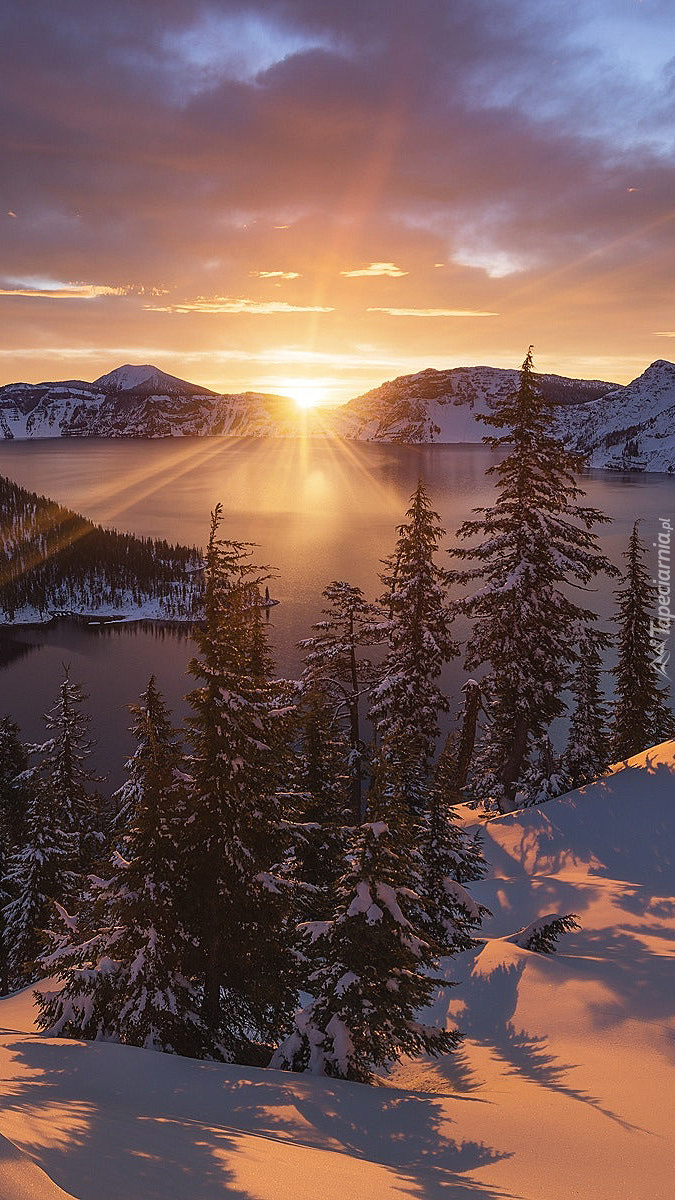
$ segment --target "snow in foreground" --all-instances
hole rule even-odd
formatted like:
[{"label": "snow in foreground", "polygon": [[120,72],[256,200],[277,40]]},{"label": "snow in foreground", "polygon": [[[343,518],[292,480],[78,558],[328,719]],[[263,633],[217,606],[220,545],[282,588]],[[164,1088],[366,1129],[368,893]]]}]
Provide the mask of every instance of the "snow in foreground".
[{"label": "snow in foreground", "polygon": [[[494,912],[485,946],[451,964],[464,985],[450,994],[451,1008],[468,1036],[459,1054],[434,1062],[400,1064],[385,1087],[375,1088],[266,1071],[194,1062],[132,1048],[46,1039],[32,1033],[31,991],[0,1001],[0,1200],[221,1200],[372,1200],[494,1200],[511,1196],[529,1200],[671,1200],[675,1167],[675,1113],[672,1101],[675,1027],[675,742],[639,755],[604,781],[544,805],[488,822],[485,849],[493,874],[473,890]],[[539,914],[577,912],[582,929],[563,938],[558,955],[548,958],[520,949],[509,937]],[[436,1016],[442,1018],[448,999],[438,1001]]]}]

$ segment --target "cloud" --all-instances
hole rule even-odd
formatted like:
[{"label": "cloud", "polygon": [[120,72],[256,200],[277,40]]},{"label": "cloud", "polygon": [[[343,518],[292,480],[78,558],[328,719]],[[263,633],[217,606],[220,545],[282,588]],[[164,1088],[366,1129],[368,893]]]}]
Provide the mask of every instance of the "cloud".
[{"label": "cloud", "polygon": [[[499,312],[486,346],[480,322],[455,320],[449,346],[432,320],[407,322],[405,352],[424,362],[521,359],[530,340],[564,371],[565,357],[623,358],[626,346],[646,357],[670,307],[675,256],[672,222],[675,168],[672,152],[672,6],[663,0],[646,3],[472,0],[471,4],[433,0],[205,0],[119,0],[106,6],[79,1],[31,0],[30,5],[6,5],[2,15],[3,84],[0,98],[5,212],[3,251],[3,291],[45,300],[127,294],[125,303],[27,306],[22,299],[4,302],[1,346],[82,344],[149,345],[169,339],[152,287],[189,300],[164,309],[205,314],[187,325],[180,349],[208,354],[228,341],[248,354],[269,352],[296,332],[285,314],[336,311],[336,320],[310,322],[315,349],[330,356],[364,343],[373,347],[373,362],[399,359],[401,330],[389,317]],[[244,298],[253,290],[281,296],[298,273],[308,303],[275,307]],[[106,280],[110,293],[85,284],[39,287],[39,274],[56,281]],[[278,314],[278,323],[237,322],[240,312]],[[383,309],[363,311],[364,287]],[[494,20],[502,6],[509,20]]]},{"label": "cloud", "polygon": [[387,276],[390,277],[400,277],[409,274],[391,262],[372,262],[368,267],[360,269],[350,270],[344,270],[339,273],[343,276],[349,278]]},{"label": "cloud", "polygon": [[9,280],[16,286],[0,287],[0,296],[62,300],[89,300],[104,296],[122,296],[128,294],[129,288],[81,283],[63,283],[56,281],[48,280],[37,282],[14,280]]},{"label": "cloud", "polygon": [[285,302],[261,302],[243,298],[214,297],[210,299],[199,297],[193,301],[164,305],[143,305],[146,310],[168,313],[221,313],[267,315],[287,313],[326,313],[334,311],[332,307],[316,305],[296,305]]},{"label": "cloud", "polygon": [[256,271],[251,271],[250,274],[261,279],[270,279],[282,281],[286,281],[300,278],[300,273],[292,271],[271,270],[269,271],[258,270]]},{"label": "cloud", "polygon": [[434,308],[405,308],[383,307],[372,307],[367,309],[368,312],[379,312],[398,317],[449,318],[478,318],[497,317],[498,313],[490,311],[467,310]]}]

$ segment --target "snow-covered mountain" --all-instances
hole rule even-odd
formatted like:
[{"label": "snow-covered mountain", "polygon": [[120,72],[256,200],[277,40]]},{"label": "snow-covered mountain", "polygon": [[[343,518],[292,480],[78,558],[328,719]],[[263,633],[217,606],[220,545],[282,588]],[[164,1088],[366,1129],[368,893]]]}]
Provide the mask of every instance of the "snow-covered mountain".
[{"label": "snow-covered mountain", "polygon": [[171,376],[150,365],[134,366],[126,364],[90,383],[77,380],[36,384],[16,383],[0,388],[0,437],[21,439],[63,437],[158,437],[213,434],[242,434],[256,436],[276,436],[295,433],[292,402],[286,398],[251,392],[240,394],[217,394],[203,387]]},{"label": "snow-covered mountain", "polygon": [[[61,437],[160,437],[213,434],[264,437],[294,437],[303,432],[338,435],[353,439],[405,443],[477,443],[491,427],[476,416],[489,413],[498,398],[517,387],[520,372],[484,366],[455,368],[445,371],[431,369],[394,379],[340,407],[301,414],[290,398],[256,392],[218,394],[147,365],[126,364],[90,383],[78,380],[34,384],[16,383],[0,388],[0,437],[19,439]],[[594,466],[616,465],[627,445],[637,463],[651,471],[675,471],[675,364],[658,359],[628,386],[542,374],[536,377],[541,390],[557,405],[558,432],[570,446],[590,455]]]},{"label": "snow-covered mountain", "polygon": [[675,472],[675,364],[658,359],[628,386],[609,391],[603,396],[560,415],[560,426],[571,446],[591,456],[592,464],[598,466],[612,465],[628,446],[630,455],[648,470]]},{"label": "snow-covered mountain", "polygon": [[[520,371],[479,366],[456,368],[443,371],[428,369],[415,375],[399,377],[349,402],[335,417],[337,430],[345,436],[358,439],[406,443],[438,442],[443,443],[479,442],[492,427],[476,419],[479,414],[486,416],[499,398],[517,389]],[[618,385],[597,381],[576,380],[554,375],[536,375],[538,384],[544,394],[562,408],[595,399]]]},{"label": "snow-covered mountain", "polygon": [[[301,414],[290,398],[254,392],[222,395],[164,372],[149,364],[137,366],[125,364],[89,383],[77,380],[36,384],[16,383],[0,388],[0,436],[16,439],[62,437],[158,437],[215,434],[258,436],[298,436],[301,432],[338,435],[356,439],[401,442],[480,442],[487,426],[475,420],[477,413],[488,413],[497,398],[518,385],[518,371],[486,367],[466,367],[443,371],[432,369],[392,380],[343,406]],[[594,399],[617,387],[613,384],[541,374],[539,385],[562,408]]]},{"label": "snow-covered mountain", "polygon": [[149,364],[141,365],[126,364],[94,380],[93,386],[107,392],[127,393],[132,392],[136,395],[171,395],[175,396],[214,395],[212,391],[202,386],[193,384],[166,373]]}]

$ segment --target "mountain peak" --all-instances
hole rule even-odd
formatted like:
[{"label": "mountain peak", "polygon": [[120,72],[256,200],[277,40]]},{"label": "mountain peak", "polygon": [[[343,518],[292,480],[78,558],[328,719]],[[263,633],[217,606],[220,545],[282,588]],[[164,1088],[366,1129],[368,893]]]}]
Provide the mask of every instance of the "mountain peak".
[{"label": "mountain peak", "polygon": [[141,391],[145,394],[155,393],[182,394],[188,395],[199,394],[212,394],[208,389],[171,375],[150,364],[139,365],[125,364],[94,380],[94,385],[105,391],[122,392],[136,392]]}]

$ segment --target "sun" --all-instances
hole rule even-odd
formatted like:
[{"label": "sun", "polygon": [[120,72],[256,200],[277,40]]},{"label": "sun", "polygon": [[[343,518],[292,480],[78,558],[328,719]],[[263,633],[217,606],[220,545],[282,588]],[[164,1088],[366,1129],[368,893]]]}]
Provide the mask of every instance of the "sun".
[{"label": "sun", "polygon": [[284,384],[282,389],[284,394],[290,397],[298,408],[305,411],[319,407],[326,402],[325,389],[319,384],[311,380],[290,380]]},{"label": "sun", "polygon": [[316,407],[320,402],[315,393],[308,390],[302,394],[298,393],[293,397],[297,406],[302,409],[306,410]]}]

